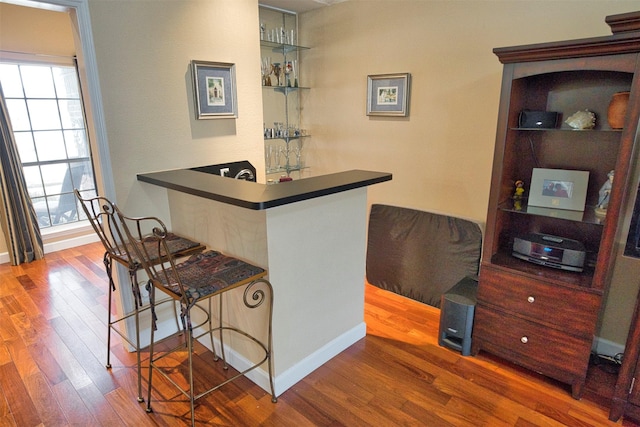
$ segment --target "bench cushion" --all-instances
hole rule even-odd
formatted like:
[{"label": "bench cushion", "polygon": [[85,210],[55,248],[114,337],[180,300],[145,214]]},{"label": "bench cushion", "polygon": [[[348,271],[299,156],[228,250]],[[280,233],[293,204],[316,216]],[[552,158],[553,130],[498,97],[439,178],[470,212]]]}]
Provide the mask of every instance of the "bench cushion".
[{"label": "bench cushion", "polygon": [[436,307],[440,306],[441,295],[447,291],[466,276],[474,276],[478,274],[481,253],[482,233],[478,223],[454,217],[406,208],[379,204],[374,204],[371,208],[368,233],[366,272],[368,282],[376,286]]}]

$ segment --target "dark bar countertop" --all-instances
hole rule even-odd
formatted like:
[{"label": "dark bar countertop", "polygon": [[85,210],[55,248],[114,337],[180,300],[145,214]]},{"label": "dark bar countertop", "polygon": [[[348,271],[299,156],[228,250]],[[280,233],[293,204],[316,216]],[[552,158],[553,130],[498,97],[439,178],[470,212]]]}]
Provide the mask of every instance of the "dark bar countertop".
[{"label": "dark bar countertop", "polygon": [[392,173],[357,170],[353,170],[301,179],[269,185],[229,178],[188,169],[180,169],[166,171],[138,174],[137,180],[193,195],[253,210],[262,210],[367,186],[392,180]]}]

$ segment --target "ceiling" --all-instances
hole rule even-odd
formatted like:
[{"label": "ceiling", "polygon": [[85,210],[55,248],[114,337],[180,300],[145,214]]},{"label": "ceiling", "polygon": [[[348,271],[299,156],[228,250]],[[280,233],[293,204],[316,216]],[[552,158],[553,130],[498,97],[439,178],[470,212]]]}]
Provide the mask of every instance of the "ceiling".
[{"label": "ceiling", "polygon": [[339,3],[348,0],[259,0],[260,5],[270,6],[289,11],[300,13],[331,5],[335,3]]}]

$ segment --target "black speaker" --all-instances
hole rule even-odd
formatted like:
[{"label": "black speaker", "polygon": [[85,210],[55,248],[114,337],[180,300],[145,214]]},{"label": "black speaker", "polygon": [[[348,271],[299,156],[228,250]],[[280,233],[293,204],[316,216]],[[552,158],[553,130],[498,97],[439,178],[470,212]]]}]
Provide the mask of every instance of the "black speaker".
[{"label": "black speaker", "polygon": [[557,112],[522,110],[519,116],[519,128],[538,128],[551,129],[556,128],[557,124],[558,116]]},{"label": "black speaker", "polygon": [[468,356],[471,352],[471,339],[477,292],[477,279],[472,277],[466,277],[461,280],[441,297],[441,308],[438,341],[438,345],[460,351],[463,356]]}]

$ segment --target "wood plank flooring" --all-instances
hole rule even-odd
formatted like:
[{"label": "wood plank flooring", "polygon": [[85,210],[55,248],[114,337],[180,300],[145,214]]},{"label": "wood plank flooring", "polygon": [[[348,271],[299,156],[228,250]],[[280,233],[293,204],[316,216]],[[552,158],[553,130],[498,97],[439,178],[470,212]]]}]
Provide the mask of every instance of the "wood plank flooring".
[{"label": "wood plank flooring", "polygon": [[[612,423],[607,420],[612,377],[594,366],[583,398],[579,401],[572,399],[568,387],[503,362],[485,353],[475,357],[466,357],[437,345],[439,310],[366,285],[366,310],[367,336],[321,367],[280,396],[277,404],[271,403],[269,395],[244,377],[203,398],[196,408],[198,425],[241,426],[577,426],[637,425],[627,420]],[[46,255],[46,259],[19,266],[0,265],[0,426],[181,426],[189,424],[189,404],[167,384],[154,380],[154,413],[146,414],[145,405],[136,402],[135,355],[125,351],[117,338],[112,343],[112,370],[105,369],[107,283],[102,264],[102,249],[98,243]],[[211,354],[201,345],[196,351],[203,378],[219,375],[216,364],[204,366],[204,359]],[[182,360],[175,360],[178,370]]]}]

